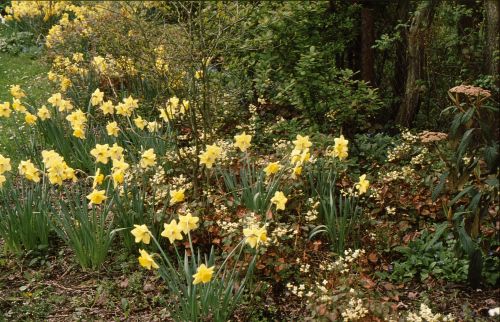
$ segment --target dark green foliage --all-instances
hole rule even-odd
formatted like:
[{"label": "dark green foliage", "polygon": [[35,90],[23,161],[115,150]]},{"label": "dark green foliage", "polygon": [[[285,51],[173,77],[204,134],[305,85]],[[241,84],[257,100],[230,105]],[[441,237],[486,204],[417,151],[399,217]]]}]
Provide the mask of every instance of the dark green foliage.
[{"label": "dark green foliage", "polygon": [[377,92],[365,83],[355,79],[355,74],[349,69],[339,68],[339,58],[356,39],[356,16],[359,12],[357,6],[338,2],[331,6],[328,2],[287,2],[281,3],[265,2],[250,11],[248,20],[245,24],[245,29],[235,41],[234,46],[238,49],[228,57],[228,70],[239,69],[252,95],[266,98],[275,106],[284,106],[303,113],[313,122],[319,124],[322,130],[331,130],[340,126],[350,131],[357,131],[368,128],[370,120],[381,105]]},{"label": "dark green foliage", "polygon": [[456,282],[462,282],[466,280],[468,268],[467,259],[457,259],[454,249],[454,245],[455,241],[452,239],[442,238],[447,226],[447,222],[436,226],[436,232],[432,233],[427,230],[422,231],[420,236],[416,239],[412,241],[406,246],[398,246],[395,250],[401,254],[402,258],[395,262],[393,271],[389,278],[398,281],[404,281],[415,278],[425,281],[430,277]]}]

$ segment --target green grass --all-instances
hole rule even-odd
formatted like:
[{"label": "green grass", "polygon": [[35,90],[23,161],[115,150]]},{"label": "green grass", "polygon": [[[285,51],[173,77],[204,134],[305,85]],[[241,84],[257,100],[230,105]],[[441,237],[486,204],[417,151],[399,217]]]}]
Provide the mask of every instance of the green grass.
[{"label": "green grass", "polygon": [[[16,55],[0,52],[0,102],[11,101],[12,98],[9,92],[10,86],[16,84],[20,85],[28,96],[27,101],[35,106],[41,105],[49,96],[50,88],[46,76],[49,66],[39,58],[33,56],[33,54],[20,54]],[[0,118],[0,154],[7,156],[14,160],[18,160],[20,157],[14,141],[25,138],[26,132],[19,129],[23,126],[23,117],[14,117],[14,112],[10,118]],[[9,36],[10,31],[0,26],[0,38]]]}]

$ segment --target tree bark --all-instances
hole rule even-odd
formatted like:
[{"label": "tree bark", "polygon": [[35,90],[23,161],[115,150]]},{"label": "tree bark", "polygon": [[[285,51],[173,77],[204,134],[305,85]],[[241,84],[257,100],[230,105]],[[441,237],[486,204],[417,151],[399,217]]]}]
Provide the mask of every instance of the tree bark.
[{"label": "tree bark", "polygon": [[375,62],[375,55],[374,50],[372,47],[375,42],[374,17],[374,9],[364,6],[361,10],[361,75],[363,80],[368,83],[372,86],[376,86],[375,81],[375,72],[374,68]]},{"label": "tree bark", "polygon": [[431,26],[438,0],[428,0],[430,1],[421,2],[416,11],[412,19],[408,33],[407,66],[407,74],[405,87],[404,98],[397,115],[396,122],[405,127],[409,127],[412,123],[417,113],[420,102],[420,89],[417,82],[422,78],[424,70],[425,38],[427,31]]},{"label": "tree bark", "polygon": [[498,83],[498,74],[500,73],[499,58],[500,55],[499,50],[499,36],[500,30],[499,25],[500,5],[498,0],[485,0],[485,11],[487,27],[487,35],[486,58],[486,67],[485,69],[487,73],[496,77]]},{"label": "tree bark", "polygon": [[[401,105],[404,98],[405,88],[407,73],[407,64],[406,60],[407,42],[408,40],[406,27],[403,33],[401,30],[401,39],[396,42],[395,47],[395,54],[394,71],[392,83],[393,92],[398,99],[395,100],[391,108],[392,111],[397,111]],[[407,23],[410,9],[410,0],[401,0],[398,2],[397,15],[397,20],[401,23]]]}]

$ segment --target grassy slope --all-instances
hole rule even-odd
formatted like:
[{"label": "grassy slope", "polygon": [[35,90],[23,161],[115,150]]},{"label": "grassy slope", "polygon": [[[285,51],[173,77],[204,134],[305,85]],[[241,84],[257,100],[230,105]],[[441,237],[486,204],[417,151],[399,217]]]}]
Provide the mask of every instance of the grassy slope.
[{"label": "grassy slope", "polygon": [[[28,95],[28,101],[36,105],[47,98],[49,86],[47,82],[46,75],[48,67],[42,60],[27,54],[12,55],[12,54],[0,52],[0,102],[12,100],[9,91],[10,85],[19,84]],[[20,133],[18,129],[22,126],[22,119],[10,118],[0,118],[0,154],[16,159],[16,152],[15,145],[11,137],[15,134],[18,138]],[[9,31],[0,25],[0,38],[9,36]]]}]

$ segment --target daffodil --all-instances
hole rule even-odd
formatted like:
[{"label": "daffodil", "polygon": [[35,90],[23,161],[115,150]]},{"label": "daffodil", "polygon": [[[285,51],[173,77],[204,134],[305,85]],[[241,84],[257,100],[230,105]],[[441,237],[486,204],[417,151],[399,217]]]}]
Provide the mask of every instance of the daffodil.
[{"label": "daffodil", "polygon": [[118,134],[120,130],[116,121],[112,122],[111,122],[106,125],[107,134],[111,136],[118,137]]},{"label": "daffodil", "polygon": [[222,150],[221,148],[214,144],[215,145],[207,145],[206,149],[203,153],[199,155],[200,161],[201,164],[205,164],[206,168],[211,168],[216,160],[218,158],[221,156]]},{"label": "daffodil", "polygon": [[335,144],[334,145],[333,152],[332,152],[334,157],[338,157],[341,161],[342,160],[348,157],[348,143],[349,141],[345,139],[343,135],[342,134],[339,138],[335,138],[334,140]]},{"label": "daffodil", "polygon": [[37,116],[34,115],[28,112],[26,112],[25,115],[25,121],[28,125],[32,125],[35,124],[37,119],[38,119]]},{"label": "daffodil", "polygon": [[114,114],[114,106],[112,102],[113,101],[107,101],[103,102],[99,107],[99,108],[102,112],[105,115],[110,114],[110,115]]},{"label": "daffodil", "polygon": [[242,230],[245,237],[245,241],[250,247],[254,248],[258,248],[260,244],[266,243],[267,239],[267,233],[265,227],[260,228],[256,225],[253,225],[249,227]]},{"label": "daffodil", "polygon": [[179,221],[178,225],[181,230],[184,234],[187,234],[198,227],[199,217],[196,217],[192,216],[192,214],[188,212],[185,216],[179,215]]},{"label": "daffodil", "polygon": [[95,157],[96,161],[96,163],[101,162],[99,163],[107,164],[108,163],[109,155],[109,145],[107,144],[101,145],[96,143],[96,147],[90,151],[90,154]]},{"label": "daffodil", "polygon": [[366,193],[369,186],[369,182],[370,181],[366,180],[366,174],[364,174],[360,176],[359,181],[356,185],[356,189],[358,190],[360,194]]},{"label": "daffodil", "polygon": [[150,242],[151,234],[149,230],[145,224],[141,225],[138,225],[134,224],[135,228],[131,230],[131,234],[135,237],[135,243],[139,243],[142,242],[145,244],[149,244]]},{"label": "daffodil", "polygon": [[249,147],[250,147],[251,143],[252,136],[251,135],[247,135],[244,131],[242,134],[236,135],[234,137],[235,141],[234,146],[238,148],[243,152],[246,152]]},{"label": "daffodil", "polygon": [[174,243],[176,239],[177,240],[182,240],[182,237],[181,230],[175,219],[174,219],[168,224],[164,224],[164,229],[160,236],[162,236],[169,239],[170,243]]},{"label": "daffodil", "polygon": [[10,158],[6,158],[2,155],[0,153],[0,175],[6,172],[11,171],[11,167]]},{"label": "daffodil", "polygon": [[20,175],[24,175],[25,178],[36,183],[40,182],[40,172],[29,159],[26,161],[21,161],[18,167],[18,168]]},{"label": "daffodil", "polygon": [[145,130],[144,129],[148,124],[149,123],[140,116],[138,116],[138,117],[134,119],[134,122],[135,126],[141,130]]},{"label": "daffodil", "polygon": [[51,118],[51,116],[50,112],[44,104],[43,106],[39,108],[37,112],[37,116],[43,121]]},{"label": "daffodil", "polygon": [[283,192],[279,191],[276,191],[272,199],[271,200],[272,203],[276,205],[276,209],[279,210],[285,210],[285,205],[288,199],[286,197]]},{"label": "daffodil", "polygon": [[0,104],[0,117],[10,117],[11,113],[10,102],[5,102]]},{"label": "daffodil", "polygon": [[281,164],[280,166],[279,162],[272,162],[268,164],[263,170],[265,172],[266,176],[269,176],[276,173],[281,169]]},{"label": "daffodil", "polygon": [[139,250],[141,256],[137,258],[141,266],[147,268],[145,269],[151,270],[151,268],[158,269],[159,267],[157,263],[153,260],[152,256],[142,249]]},{"label": "daffodil", "polygon": [[47,101],[55,107],[59,107],[60,104],[63,98],[61,93],[55,93],[51,95],[51,96]]},{"label": "daffodil", "polygon": [[19,85],[11,85],[10,90],[11,95],[15,98],[20,99],[26,96],[26,95]]},{"label": "daffodil", "polygon": [[98,88],[92,93],[91,100],[91,104],[92,106],[96,106],[103,102],[104,95],[105,94],[98,89],[100,88]]},{"label": "daffodil", "polygon": [[148,122],[147,127],[149,132],[154,133],[154,132],[158,132],[161,127],[161,124],[155,121],[151,121],[153,122]]},{"label": "daffodil", "polygon": [[185,189],[180,189],[176,190],[171,190],[170,193],[170,197],[171,197],[170,201],[170,205],[173,205],[180,202],[183,202],[185,198]]},{"label": "daffodil", "polygon": [[305,136],[297,135],[295,140],[293,142],[295,145],[295,149],[299,150],[303,150],[312,146],[312,144],[309,139],[309,136]]},{"label": "daffodil", "polygon": [[123,159],[123,155],[124,149],[121,147],[116,143],[114,143],[113,146],[109,147],[108,154],[109,152],[109,158],[110,156],[111,160],[121,160]]},{"label": "daffodil", "polygon": [[194,279],[193,282],[194,285],[201,283],[205,284],[211,281],[214,271],[214,266],[213,266],[209,268],[204,264],[202,264],[197,268],[197,272],[193,276]]},{"label": "daffodil", "polygon": [[153,148],[147,150],[142,154],[140,162],[140,166],[145,169],[154,166],[156,163],[156,155]]},{"label": "daffodil", "polygon": [[20,100],[15,98],[12,103],[12,109],[19,112],[26,113],[27,111],[26,107],[24,106]]},{"label": "daffodil", "polygon": [[95,174],[92,178],[93,178],[93,182],[92,187],[94,189],[99,185],[101,185],[104,180],[104,174],[101,173],[99,168],[98,168]]},{"label": "daffodil", "polygon": [[73,136],[74,136],[80,139],[85,139],[85,127],[81,125],[80,125],[73,127]]},{"label": "daffodil", "polygon": [[105,190],[98,190],[94,189],[88,196],[87,194],[87,199],[91,200],[90,201],[90,204],[94,204],[98,205],[100,204],[107,199],[106,195],[105,194]]},{"label": "daffodil", "polygon": [[6,177],[5,176],[0,174],[0,189],[6,181]]}]

